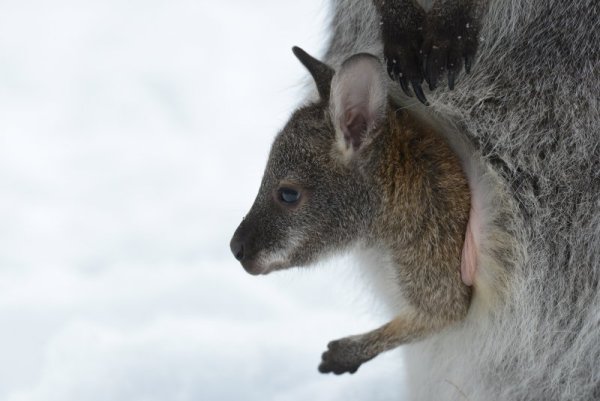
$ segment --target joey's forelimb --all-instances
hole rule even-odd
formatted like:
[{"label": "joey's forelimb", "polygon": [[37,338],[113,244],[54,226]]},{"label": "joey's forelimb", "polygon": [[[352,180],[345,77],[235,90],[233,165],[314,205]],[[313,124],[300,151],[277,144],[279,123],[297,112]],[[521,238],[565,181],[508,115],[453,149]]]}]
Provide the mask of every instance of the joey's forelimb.
[{"label": "joey's forelimb", "polygon": [[318,368],[321,373],[333,373],[338,374],[347,373],[355,373],[362,364],[372,359],[381,353],[395,348],[399,346],[422,338],[436,329],[435,324],[425,323],[412,314],[400,315],[388,323],[376,329],[366,333],[342,338],[328,343],[327,350],[322,355],[322,361]]}]

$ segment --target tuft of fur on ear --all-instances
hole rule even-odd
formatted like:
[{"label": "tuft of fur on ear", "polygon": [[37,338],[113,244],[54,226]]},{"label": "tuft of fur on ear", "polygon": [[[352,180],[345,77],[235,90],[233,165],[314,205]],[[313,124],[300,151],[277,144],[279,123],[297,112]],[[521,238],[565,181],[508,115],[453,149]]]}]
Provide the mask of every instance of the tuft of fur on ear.
[{"label": "tuft of fur on ear", "polygon": [[331,85],[330,109],[332,121],[336,132],[336,144],[344,160],[348,161],[355,154],[372,140],[377,130],[385,118],[388,98],[385,76],[382,65],[376,57],[365,53],[361,53],[348,58],[342,65],[339,71],[334,75]]},{"label": "tuft of fur on ear", "polygon": [[313,57],[302,49],[296,46],[293,46],[292,50],[294,54],[303,65],[307,68],[314,80],[321,99],[326,102],[329,101],[331,81],[335,73],[333,69],[326,64]]}]

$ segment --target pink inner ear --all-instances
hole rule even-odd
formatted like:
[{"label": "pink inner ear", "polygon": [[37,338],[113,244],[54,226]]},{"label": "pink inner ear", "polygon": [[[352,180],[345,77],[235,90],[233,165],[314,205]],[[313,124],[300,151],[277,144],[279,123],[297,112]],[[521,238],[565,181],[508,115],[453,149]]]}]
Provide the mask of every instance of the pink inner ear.
[{"label": "pink inner ear", "polygon": [[359,148],[363,140],[365,133],[367,129],[367,122],[365,118],[361,113],[361,112],[355,109],[350,109],[345,113],[344,120],[342,125],[345,139],[352,147],[355,151]]},{"label": "pink inner ear", "polygon": [[479,219],[477,218],[472,206],[466,231],[465,240],[462,251],[461,266],[461,276],[462,280],[466,285],[471,286],[474,284],[477,268],[477,252],[478,254],[477,243],[475,237],[473,234],[479,227]]}]

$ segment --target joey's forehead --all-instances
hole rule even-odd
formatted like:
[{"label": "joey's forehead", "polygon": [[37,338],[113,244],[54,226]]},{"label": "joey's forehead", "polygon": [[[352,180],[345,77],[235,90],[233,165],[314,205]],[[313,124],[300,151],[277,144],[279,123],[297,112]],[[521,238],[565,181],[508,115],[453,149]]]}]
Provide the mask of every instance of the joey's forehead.
[{"label": "joey's forehead", "polygon": [[314,180],[318,178],[327,167],[326,154],[324,150],[308,144],[281,141],[279,137],[271,151],[266,171],[269,179],[274,181],[285,179],[303,183],[308,180]]},{"label": "joey's forehead", "polygon": [[315,106],[311,106],[296,111],[288,123],[275,139],[271,149],[267,171],[271,173],[274,178],[303,179],[310,178],[326,167],[330,157],[333,137],[326,122],[322,117],[323,113]]},{"label": "joey's forehead", "polygon": [[279,161],[284,164],[292,162],[295,163],[305,163],[319,158],[321,150],[319,147],[309,141],[295,140],[292,138],[278,137],[273,147],[270,155],[273,160]]},{"label": "joey's forehead", "polygon": [[270,169],[276,176],[281,177],[285,176],[290,179],[301,178],[307,175],[323,168],[318,158],[309,153],[300,153],[286,152],[274,156],[271,161]]},{"label": "joey's forehead", "polygon": [[329,120],[328,116],[322,106],[313,104],[296,110],[279,135],[277,139],[283,142],[289,142],[293,144],[302,144],[305,146],[315,146],[318,144],[329,141],[333,137],[332,132],[333,127]]},{"label": "joey's forehead", "polygon": [[272,156],[284,158],[292,158],[296,161],[310,160],[322,157],[323,154],[327,153],[331,143],[327,134],[315,127],[307,127],[303,129],[288,126],[278,134],[272,146]]}]

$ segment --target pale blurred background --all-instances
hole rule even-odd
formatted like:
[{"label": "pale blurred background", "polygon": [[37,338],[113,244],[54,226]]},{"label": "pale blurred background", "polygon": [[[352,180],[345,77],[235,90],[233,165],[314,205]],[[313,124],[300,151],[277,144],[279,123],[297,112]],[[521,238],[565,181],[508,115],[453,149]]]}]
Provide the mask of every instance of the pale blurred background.
[{"label": "pale blurred background", "polygon": [[4,0],[0,2],[0,401],[283,400],[398,400],[404,393],[404,371],[398,350],[367,363],[353,376],[320,375],[317,371],[320,356],[329,340],[369,330],[386,321],[380,309],[345,260],[305,270],[293,270],[264,277],[248,276],[229,253],[229,239],[256,194],[271,141],[303,96],[305,72],[289,50],[296,44],[318,55],[324,49],[327,0],[287,1],[144,1]]}]

